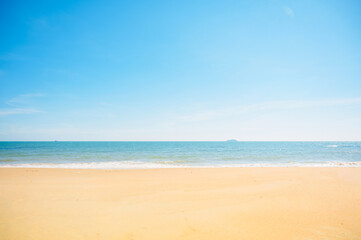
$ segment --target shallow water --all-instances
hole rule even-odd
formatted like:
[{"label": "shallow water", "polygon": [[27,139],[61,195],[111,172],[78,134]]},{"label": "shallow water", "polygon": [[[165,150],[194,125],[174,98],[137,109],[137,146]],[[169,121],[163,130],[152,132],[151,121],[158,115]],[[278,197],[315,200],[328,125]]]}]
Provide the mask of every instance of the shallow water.
[{"label": "shallow water", "polygon": [[0,167],[44,167],[67,168],[88,168],[111,169],[194,167],[227,167],[270,166],[334,166],[361,167],[361,142],[0,142]]}]

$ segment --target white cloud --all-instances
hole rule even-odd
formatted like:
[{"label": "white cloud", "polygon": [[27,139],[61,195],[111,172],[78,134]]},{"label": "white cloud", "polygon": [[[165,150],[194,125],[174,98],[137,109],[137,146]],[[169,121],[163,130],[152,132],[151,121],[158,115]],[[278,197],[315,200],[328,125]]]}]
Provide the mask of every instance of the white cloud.
[{"label": "white cloud", "polygon": [[5,116],[19,114],[29,114],[36,113],[40,112],[40,111],[36,109],[26,108],[15,108],[13,109],[0,109],[0,116]]},{"label": "white cloud", "polygon": [[179,119],[183,122],[199,122],[203,121],[210,120],[221,117],[235,116],[249,113],[254,112],[258,112],[272,110],[282,110],[303,108],[307,108],[324,107],[345,105],[360,104],[361,102],[361,98],[350,98],[346,99],[333,99],[319,100],[299,101],[295,100],[285,101],[277,101],[246,105],[240,106],[236,106],[220,109],[215,109],[198,112],[192,114],[181,116]]},{"label": "white cloud", "polygon": [[44,94],[38,93],[34,94],[23,94],[13,98],[5,102],[8,105],[12,107],[13,108],[10,108],[0,109],[0,116],[4,116],[22,114],[31,114],[41,112],[41,111],[31,106],[33,102],[33,98],[44,96]]},{"label": "white cloud", "polygon": [[38,93],[34,94],[23,94],[13,98],[7,101],[6,102],[7,105],[13,106],[17,106],[27,104],[29,104],[33,98],[40,97],[44,96],[44,94]]},{"label": "white cloud", "polygon": [[290,7],[284,6],[283,9],[286,14],[290,17],[293,18],[295,16],[294,12]]}]

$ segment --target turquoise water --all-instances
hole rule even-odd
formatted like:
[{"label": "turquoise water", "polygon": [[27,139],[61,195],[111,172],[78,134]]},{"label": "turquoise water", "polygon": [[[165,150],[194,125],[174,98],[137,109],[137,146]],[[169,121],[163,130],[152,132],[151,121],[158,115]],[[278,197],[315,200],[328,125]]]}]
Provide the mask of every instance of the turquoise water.
[{"label": "turquoise water", "polygon": [[0,167],[44,167],[67,168],[88,168],[111,169],[191,167],[237,167],[260,166],[344,166],[361,167],[361,142],[0,142]]}]

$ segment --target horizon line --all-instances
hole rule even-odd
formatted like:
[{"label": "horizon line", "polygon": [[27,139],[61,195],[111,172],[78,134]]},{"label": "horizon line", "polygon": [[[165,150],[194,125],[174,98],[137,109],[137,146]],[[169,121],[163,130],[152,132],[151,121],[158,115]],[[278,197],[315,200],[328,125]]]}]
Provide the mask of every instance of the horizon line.
[{"label": "horizon line", "polygon": [[0,140],[0,142],[361,142],[361,140],[241,140],[230,139],[226,140]]}]

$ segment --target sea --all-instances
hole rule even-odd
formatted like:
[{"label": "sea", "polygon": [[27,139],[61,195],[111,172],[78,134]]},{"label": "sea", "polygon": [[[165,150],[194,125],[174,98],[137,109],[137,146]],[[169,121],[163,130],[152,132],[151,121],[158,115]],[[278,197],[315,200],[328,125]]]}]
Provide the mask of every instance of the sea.
[{"label": "sea", "polygon": [[161,168],[207,168],[230,167],[361,167],[361,142],[245,142],[235,141],[203,142],[138,142],[134,141],[124,142],[92,142],[54,141],[50,142],[0,142],[0,167],[52,168],[91,169],[138,169]]}]

